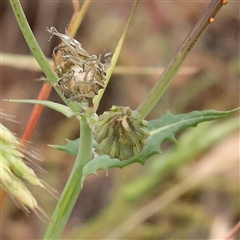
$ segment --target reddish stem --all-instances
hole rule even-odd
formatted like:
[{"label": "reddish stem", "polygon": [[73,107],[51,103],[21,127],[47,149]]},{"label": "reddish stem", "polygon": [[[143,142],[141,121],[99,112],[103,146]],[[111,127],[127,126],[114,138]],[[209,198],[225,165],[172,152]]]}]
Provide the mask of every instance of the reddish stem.
[{"label": "reddish stem", "polygon": [[[34,107],[29,118],[26,128],[23,134],[21,139],[23,144],[29,141],[34,130],[38,121],[43,110],[44,106],[40,105],[34,105]],[[52,89],[52,86],[49,84],[44,84],[41,89],[37,99],[40,100],[44,100],[48,99]]]},{"label": "reddish stem", "polygon": [[234,226],[233,227],[228,234],[224,239],[224,240],[228,240],[232,239],[235,234],[240,230],[240,221]]}]

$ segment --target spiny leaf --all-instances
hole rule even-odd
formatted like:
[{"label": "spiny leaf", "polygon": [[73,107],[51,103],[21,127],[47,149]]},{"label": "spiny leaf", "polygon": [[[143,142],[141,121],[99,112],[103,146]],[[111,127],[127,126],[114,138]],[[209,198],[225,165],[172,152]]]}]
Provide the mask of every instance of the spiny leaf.
[{"label": "spiny leaf", "polygon": [[[214,120],[226,117],[240,109],[240,108],[229,111],[219,111],[211,110],[199,111],[195,111],[188,113],[175,115],[168,113],[163,117],[159,119],[152,120],[148,122],[148,128],[150,132],[150,136],[147,141],[147,145],[143,149],[139,156],[130,158],[129,160],[125,160],[121,161],[118,159],[111,159],[108,155],[104,155],[98,156],[89,162],[84,166],[83,170],[82,185],[85,178],[90,174],[95,173],[95,175],[98,170],[102,169],[106,171],[111,168],[117,167],[122,168],[135,162],[138,162],[145,165],[146,160],[153,155],[161,153],[160,147],[163,142],[167,140],[175,141],[175,134],[180,131],[188,127],[193,126],[197,126],[198,123]],[[76,156],[78,150],[72,141],[69,141],[67,145],[65,145],[63,149],[69,153],[73,154],[73,148]]]},{"label": "spiny leaf", "polygon": [[215,123],[213,122],[208,122],[197,127],[197,129],[190,128],[181,135],[178,143],[175,147],[170,149],[170,151],[166,151],[163,156],[157,156],[152,159],[151,163],[142,175],[127,184],[122,191],[122,196],[127,199],[131,200],[139,198],[152,188],[158,183],[162,181],[169,173],[180,168],[184,165],[192,160],[197,156],[205,151],[234,132],[240,128],[239,120],[239,116],[235,116],[237,117],[232,117],[220,122]]},{"label": "spiny leaf", "polygon": [[[67,143],[68,144],[62,145],[47,145],[61,151],[64,151],[73,156],[76,156],[77,154],[80,142],[80,138],[73,140],[66,139]],[[95,142],[93,139],[93,148],[96,148],[97,146],[96,140]]]},{"label": "spiny leaf", "polygon": [[64,145],[47,145],[61,151],[64,151],[73,156],[76,156],[76,154],[78,150],[80,139],[79,137],[78,139],[72,140],[74,141],[67,139],[66,138],[67,143]]}]

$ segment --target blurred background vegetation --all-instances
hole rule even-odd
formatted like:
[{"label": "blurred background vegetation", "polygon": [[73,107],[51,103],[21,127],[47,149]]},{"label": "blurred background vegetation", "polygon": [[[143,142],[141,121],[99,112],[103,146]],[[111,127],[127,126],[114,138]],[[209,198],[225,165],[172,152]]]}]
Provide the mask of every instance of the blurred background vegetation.
[{"label": "blurred background vegetation", "polygon": [[[179,135],[177,144],[167,142],[162,147],[163,155],[150,158],[144,166],[135,164],[122,169],[114,169],[106,173],[101,171],[88,177],[65,230],[62,239],[214,239],[223,238],[239,218],[239,117],[235,117],[217,122],[200,124],[198,128],[192,128]],[[116,69],[99,108],[99,114],[113,105],[128,105],[134,110],[147,95],[159,75],[159,69],[164,68],[175,54],[184,39],[204,12],[210,1],[151,1],[140,1],[125,41]],[[232,1],[220,11],[213,23],[199,41],[170,87],[148,118],[153,119],[165,115],[168,110],[173,114],[205,109],[228,110],[239,106],[239,2]],[[40,177],[61,193],[72,167],[74,158],[47,146],[47,144],[64,144],[66,138],[73,139],[78,137],[78,125],[76,119],[66,119],[58,113],[45,108],[31,140],[31,145],[46,161],[38,163],[49,173],[37,173]],[[93,1],[77,34],[76,38],[90,54],[99,54],[105,49],[110,52],[114,50],[120,37],[134,1]],[[49,42],[49,34],[45,28],[53,26],[63,33],[73,14],[72,1],[21,1],[23,8],[36,38],[47,57],[51,57],[53,48],[59,43],[59,38],[54,38]],[[28,217],[7,197],[1,213],[1,239],[41,239],[48,224],[42,222],[32,213]],[[1,65],[1,99],[9,98],[36,99],[43,83],[32,81],[42,76],[42,72],[34,71],[30,68],[22,69]],[[0,39],[1,53],[30,55],[30,51],[24,40],[14,17],[8,1],[1,1],[0,6],[1,35]],[[23,133],[33,105],[1,102],[1,108],[5,113],[14,115],[20,123],[2,122],[20,137]],[[31,188],[41,207],[51,216],[57,201],[41,189]],[[49,98],[53,101],[62,102],[54,90]],[[138,66],[135,75],[128,71]],[[145,67],[152,67],[147,73]]]}]

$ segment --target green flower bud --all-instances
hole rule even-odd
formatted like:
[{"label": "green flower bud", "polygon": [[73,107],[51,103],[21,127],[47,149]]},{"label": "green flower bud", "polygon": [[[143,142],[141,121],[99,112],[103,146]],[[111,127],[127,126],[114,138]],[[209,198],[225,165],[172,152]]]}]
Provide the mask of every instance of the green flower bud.
[{"label": "green flower bud", "polygon": [[149,136],[149,132],[147,128],[147,121],[142,118],[140,114],[136,111],[132,111],[129,107],[114,106],[109,110],[100,115],[98,121],[95,126],[94,133],[94,138],[98,145],[95,152],[102,154],[106,154],[113,158],[117,158],[121,160],[127,160],[134,156],[138,156],[146,144],[146,141]]}]

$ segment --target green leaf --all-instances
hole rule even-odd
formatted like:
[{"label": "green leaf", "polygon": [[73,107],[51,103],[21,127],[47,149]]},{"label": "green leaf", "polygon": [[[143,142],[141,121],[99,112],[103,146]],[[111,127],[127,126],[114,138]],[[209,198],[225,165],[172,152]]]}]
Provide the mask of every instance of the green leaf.
[{"label": "green leaf", "polygon": [[74,140],[73,141],[68,139],[66,139],[67,143],[68,144],[62,145],[47,145],[61,151],[64,151],[73,156],[76,156],[76,154],[78,151],[80,140],[80,138]]},{"label": "green leaf", "polygon": [[220,142],[231,134],[235,131],[239,129],[240,125],[239,120],[239,116],[235,116],[237,117],[232,117],[220,122],[207,122],[201,125],[196,128],[190,128],[181,135],[179,140],[175,147],[171,148],[164,152],[164,155],[156,156],[152,157],[151,162],[141,175],[136,178],[132,181],[128,182],[122,189],[121,194],[124,199],[133,200],[139,198],[148,192],[156,186],[156,184],[161,184],[162,181],[168,176],[170,172],[176,171],[206,151],[214,145]]},{"label": "green leaf", "polygon": [[135,0],[133,6],[126,24],[122,34],[115,50],[111,61],[111,65],[107,71],[106,79],[104,85],[105,83],[105,88],[99,90],[98,96],[97,94],[93,99],[93,102],[96,109],[97,109],[100,101],[104,93],[112,75],[113,71],[119,57],[126,35],[135,11],[139,0]]},{"label": "green leaf", "polygon": [[[73,140],[66,139],[67,143],[68,144],[62,145],[47,145],[61,151],[64,151],[73,156],[76,156],[77,154],[80,142],[80,138]],[[97,146],[97,142],[93,140],[93,148],[96,148]]]},{"label": "green leaf", "polygon": [[[150,132],[150,136],[147,141],[147,145],[143,149],[139,156],[131,158],[128,160],[111,159],[108,155],[101,155],[96,157],[85,165],[83,169],[82,183],[87,176],[92,173],[96,174],[98,170],[102,169],[106,171],[111,168],[117,167],[122,168],[135,162],[138,162],[145,165],[146,160],[153,155],[161,153],[160,147],[163,142],[167,140],[175,141],[175,134],[180,131],[188,127],[195,126],[199,123],[218,119],[226,117],[233,113],[238,111],[240,108],[238,108],[231,111],[219,111],[211,110],[199,111],[195,111],[188,113],[175,115],[168,113],[163,117],[159,119],[152,120],[148,122],[148,127]],[[74,153],[76,156],[78,149],[76,148],[73,152],[74,146],[74,141],[72,141],[67,143],[63,149],[69,153]]]},{"label": "green leaf", "polygon": [[52,109],[58,112],[63,114],[65,116],[69,118],[70,118],[79,114],[78,112],[74,112],[68,107],[64,105],[50,101],[41,100],[27,99],[10,99],[7,101],[12,102],[23,103],[38,104]]}]

